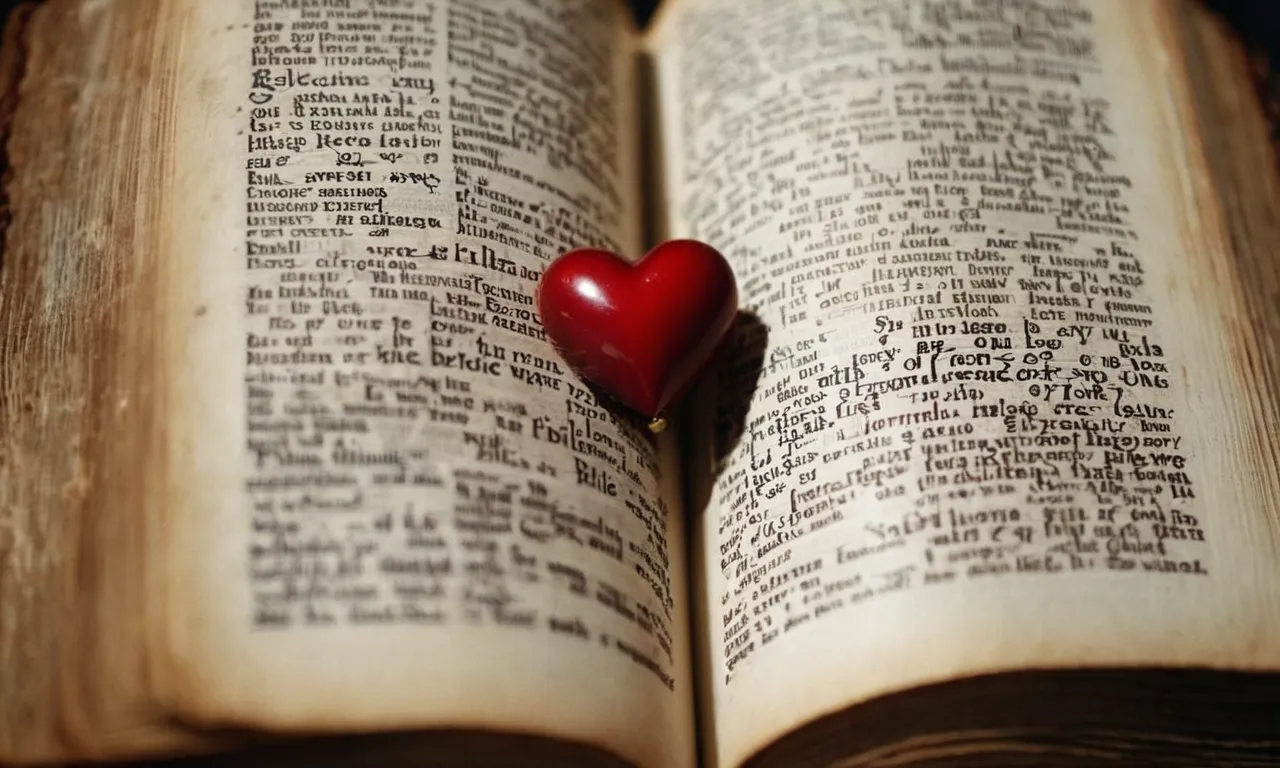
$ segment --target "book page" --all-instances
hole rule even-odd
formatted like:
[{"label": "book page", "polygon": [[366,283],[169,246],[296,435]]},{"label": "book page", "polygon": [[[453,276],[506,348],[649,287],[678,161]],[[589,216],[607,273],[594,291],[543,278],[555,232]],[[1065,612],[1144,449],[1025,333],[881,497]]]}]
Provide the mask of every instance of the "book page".
[{"label": "book page", "polygon": [[168,560],[156,576],[157,686],[179,715],[205,725],[296,730],[470,728],[542,734],[593,743],[641,766],[688,765],[693,746],[678,461],[669,440],[660,445],[641,422],[611,410],[567,371],[541,332],[533,297],[544,264],[571,247],[596,246],[637,257],[642,247],[634,113],[635,35],[622,5],[601,0],[436,3],[415,0],[308,3],[240,0],[189,5],[179,119],[175,251],[180,257],[185,321],[176,350],[185,372],[175,390],[173,521],[156,539]]},{"label": "book page", "polygon": [[[1194,138],[1185,133],[1175,62],[1163,45],[1154,2],[1011,2],[690,0],[669,12],[651,42],[659,72],[670,236],[702,238],[726,253],[737,271],[744,305],[759,321],[715,384],[721,406],[710,442],[715,463],[694,542],[705,587],[707,673],[717,762],[731,766],[800,723],[879,694],[971,674],[1041,667],[1153,665],[1276,669],[1280,570],[1275,469],[1265,460],[1273,437],[1256,417],[1257,390],[1227,247],[1203,198]],[[733,413],[735,392],[750,398],[745,413]]]}]

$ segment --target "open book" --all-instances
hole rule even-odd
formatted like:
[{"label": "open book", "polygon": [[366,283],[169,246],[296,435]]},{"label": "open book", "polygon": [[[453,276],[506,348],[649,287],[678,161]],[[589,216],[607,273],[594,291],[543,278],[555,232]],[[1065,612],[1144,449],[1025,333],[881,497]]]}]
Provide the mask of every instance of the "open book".
[{"label": "open book", "polygon": [[[7,224],[0,273],[0,764],[157,759],[313,764],[737,766],[1264,764],[1280,750],[1280,265],[1275,165],[1243,55],[1217,20],[1195,4],[1146,0],[674,0],[645,36],[611,0],[50,0],[11,18],[3,49]],[[672,236],[707,240],[733,262],[744,307],[726,350],[660,437],[571,376],[543,336],[532,302],[541,269],[563,250],[595,245],[633,257]]]}]

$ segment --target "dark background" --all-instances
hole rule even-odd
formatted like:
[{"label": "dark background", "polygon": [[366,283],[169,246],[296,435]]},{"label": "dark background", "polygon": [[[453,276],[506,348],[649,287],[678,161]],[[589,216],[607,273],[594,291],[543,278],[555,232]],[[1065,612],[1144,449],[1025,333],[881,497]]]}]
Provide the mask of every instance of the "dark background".
[{"label": "dark background", "polygon": [[636,13],[638,21],[642,24],[650,17],[658,4],[660,0],[631,0],[631,4]]}]

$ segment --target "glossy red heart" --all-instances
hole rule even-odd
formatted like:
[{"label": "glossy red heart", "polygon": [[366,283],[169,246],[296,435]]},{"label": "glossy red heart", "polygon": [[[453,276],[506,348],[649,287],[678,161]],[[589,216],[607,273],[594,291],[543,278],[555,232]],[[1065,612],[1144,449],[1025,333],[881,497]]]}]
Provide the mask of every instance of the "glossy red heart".
[{"label": "glossy red heart", "polygon": [[662,243],[633,264],[608,251],[584,248],[566,253],[547,267],[537,291],[538,308],[547,336],[576,374],[601,387],[626,405],[650,417],[658,416],[685,388],[708,361],[731,326],[737,310],[738,294],[732,269],[720,253],[704,243],[691,240],[675,240]]}]

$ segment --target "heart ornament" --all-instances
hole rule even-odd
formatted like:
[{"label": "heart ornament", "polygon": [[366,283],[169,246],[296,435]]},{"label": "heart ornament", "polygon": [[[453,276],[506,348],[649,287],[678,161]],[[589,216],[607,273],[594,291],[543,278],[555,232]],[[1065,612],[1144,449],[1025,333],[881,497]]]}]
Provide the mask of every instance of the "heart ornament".
[{"label": "heart ornament", "polygon": [[651,429],[661,431],[664,409],[680,396],[712,356],[734,322],[739,298],[733,271],[722,255],[710,246],[695,240],[675,240],[662,243],[632,264],[608,250],[580,249],[568,252],[547,267],[538,286],[537,306],[546,334],[567,364],[578,376],[604,389],[621,403],[653,419]]}]

